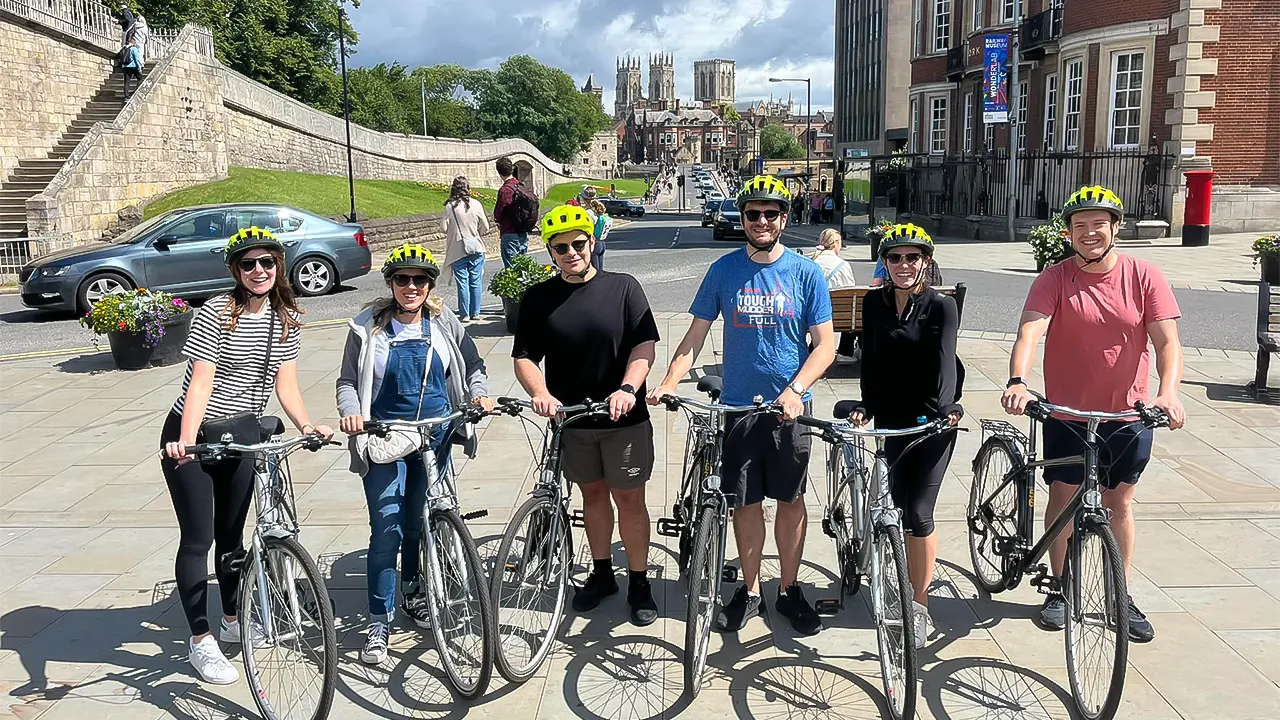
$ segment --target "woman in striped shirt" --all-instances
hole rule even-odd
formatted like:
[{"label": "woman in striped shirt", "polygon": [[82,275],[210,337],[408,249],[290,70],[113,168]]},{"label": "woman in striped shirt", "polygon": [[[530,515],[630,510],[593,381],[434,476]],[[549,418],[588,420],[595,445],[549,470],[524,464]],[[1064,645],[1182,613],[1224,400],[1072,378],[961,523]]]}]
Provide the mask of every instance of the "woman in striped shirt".
[{"label": "woman in striped shirt", "polygon": [[[216,545],[215,570],[224,611],[217,638],[232,644],[240,640],[236,603],[239,575],[237,559],[245,553],[241,541],[253,487],[253,458],[232,456],[215,462],[189,462],[187,446],[217,439],[203,437],[202,426],[205,421],[249,412],[260,417],[274,389],[284,411],[300,432],[332,436],[331,428],[311,425],[298,384],[296,361],[299,351],[300,312],[284,271],[284,247],[271,232],[254,227],[239,232],[229,240],[224,255],[236,285],[234,291],[208,300],[194,319],[183,353],[189,358],[181,395],[174,404],[161,432],[162,468],[180,526],[180,541],[175,566],[177,588],[190,627],[189,660],[206,683],[227,684],[236,682],[239,674],[223,654],[211,631],[206,604],[208,551]],[[241,441],[256,442],[261,438],[248,438]]]}]

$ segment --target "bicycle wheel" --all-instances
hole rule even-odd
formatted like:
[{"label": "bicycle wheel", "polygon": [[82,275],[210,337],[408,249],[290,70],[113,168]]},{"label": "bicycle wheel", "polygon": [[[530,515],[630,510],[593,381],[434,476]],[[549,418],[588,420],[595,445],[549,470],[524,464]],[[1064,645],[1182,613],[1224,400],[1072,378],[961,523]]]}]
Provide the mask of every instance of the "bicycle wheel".
[{"label": "bicycle wheel", "polygon": [[996,542],[1016,538],[1021,522],[1016,483],[1004,483],[1005,478],[1016,466],[1015,454],[1006,441],[999,438],[990,438],[980,449],[974,461],[974,476],[967,508],[969,545],[974,572],[979,585],[989,593],[998,593],[1008,588],[1011,576],[1007,557],[997,553]]},{"label": "bicycle wheel", "polygon": [[700,445],[691,455],[687,463],[686,475],[682,484],[680,499],[674,509],[676,518],[681,522],[681,529],[678,541],[678,567],[681,574],[688,570],[693,546],[693,528],[694,516],[697,511],[695,503],[709,464],[708,459],[710,451],[706,445]]},{"label": "bicycle wheel", "polygon": [[557,630],[563,620],[570,554],[567,524],[561,509],[551,497],[536,496],[527,500],[515,513],[502,538],[493,567],[490,596],[497,628],[496,665],[501,675],[509,682],[522,683],[532,677],[553,647]]},{"label": "bicycle wheel", "polygon": [[495,632],[484,569],[473,539],[458,513],[454,510],[438,511],[430,512],[428,525],[423,537],[423,570],[426,575],[432,629],[442,664],[453,688],[463,699],[474,699],[485,692],[492,673]]},{"label": "bicycle wheel", "polygon": [[714,507],[703,507],[698,517],[687,583],[688,589],[684,651],[684,686],[690,698],[696,697],[700,689],[707,656],[712,624],[720,605],[719,591],[723,568],[719,539],[721,535],[720,516]]},{"label": "bicycle wheel", "polygon": [[1110,720],[1118,710],[1125,679],[1129,633],[1127,592],[1122,559],[1110,525],[1098,518],[1089,518],[1078,526],[1069,542],[1063,582],[1064,596],[1066,600],[1065,633],[1067,668],[1073,698],[1082,717],[1092,720]]},{"label": "bicycle wheel", "polygon": [[888,709],[895,720],[913,717],[917,688],[917,675],[914,619],[913,614],[913,593],[908,574],[905,547],[901,529],[895,525],[884,525],[876,528],[875,549],[877,557],[873,567],[878,576],[875,586],[879,589],[874,602],[880,603],[881,611],[877,620],[877,634],[881,672]]},{"label": "bicycle wheel", "polygon": [[858,563],[858,544],[860,539],[857,535],[857,520],[858,504],[854,496],[857,490],[854,478],[849,478],[840,484],[833,500],[830,519],[835,539],[841,582],[841,591],[848,596],[855,595],[860,589],[862,582],[861,570]]},{"label": "bicycle wheel", "polygon": [[320,720],[328,716],[332,702],[336,679],[337,648],[333,610],[323,578],[312,558],[294,538],[263,537],[261,554],[251,553],[245,565],[239,590],[240,625],[243,660],[251,693],[262,717],[268,720]]}]

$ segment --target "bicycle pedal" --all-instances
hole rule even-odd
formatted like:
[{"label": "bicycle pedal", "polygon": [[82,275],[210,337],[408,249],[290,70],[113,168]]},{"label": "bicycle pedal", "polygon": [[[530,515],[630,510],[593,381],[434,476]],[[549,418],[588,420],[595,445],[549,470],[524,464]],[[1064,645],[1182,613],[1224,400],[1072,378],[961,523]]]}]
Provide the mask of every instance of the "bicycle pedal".
[{"label": "bicycle pedal", "polygon": [[843,601],[836,599],[819,599],[814,604],[815,611],[819,614],[824,615],[836,615],[842,609]]},{"label": "bicycle pedal", "polygon": [[829,537],[834,539],[836,537],[835,533],[833,529],[829,518],[824,518],[822,521],[822,529],[824,534]]},{"label": "bicycle pedal", "polygon": [[739,571],[737,567],[730,565],[725,565],[722,569],[721,581],[727,583],[737,583]]},{"label": "bicycle pedal", "polygon": [[656,525],[656,532],[660,535],[667,537],[679,537],[685,528],[684,524],[673,518],[659,518]]},{"label": "bicycle pedal", "polygon": [[471,521],[480,519],[488,516],[489,513],[487,509],[481,509],[462,514],[461,517],[464,521]]},{"label": "bicycle pedal", "polygon": [[581,510],[575,510],[570,513],[570,523],[572,527],[579,528],[585,528],[585,519]]},{"label": "bicycle pedal", "polygon": [[1034,574],[1028,583],[1037,588],[1037,591],[1042,594],[1058,593],[1060,590],[1060,579],[1056,576],[1051,575],[1049,568],[1045,564],[1040,564],[1031,569]]}]

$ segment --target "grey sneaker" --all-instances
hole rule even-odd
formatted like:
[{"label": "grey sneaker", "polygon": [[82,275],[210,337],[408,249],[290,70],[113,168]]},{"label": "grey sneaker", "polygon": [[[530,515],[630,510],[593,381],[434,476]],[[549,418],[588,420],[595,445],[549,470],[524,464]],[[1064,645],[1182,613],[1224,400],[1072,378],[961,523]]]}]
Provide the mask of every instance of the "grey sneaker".
[{"label": "grey sneaker", "polygon": [[1049,593],[1036,617],[1039,625],[1044,629],[1052,631],[1061,631],[1065,625],[1065,615],[1066,605],[1064,597],[1058,593]]},{"label": "grey sneaker", "polygon": [[928,636],[933,632],[934,625],[926,605],[913,601],[913,620],[915,636],[915,647],[918,649],[923,648],[927,641]]},{"label": "grey sneaker", "polygon": [[369,624],[366,642],[360,654],[361,661],[371,665],[379,665],[387,659],[388,653],[389,627],[385,623],[374,621]]},{"label": "grey sneaker", "polygon": [[405,614],[414,622],[417,627],[424,629],[431,629],[430,612],[428,606],[428,599],[425,591],[419,583],[413,583],[402,595],[401,607]]}]

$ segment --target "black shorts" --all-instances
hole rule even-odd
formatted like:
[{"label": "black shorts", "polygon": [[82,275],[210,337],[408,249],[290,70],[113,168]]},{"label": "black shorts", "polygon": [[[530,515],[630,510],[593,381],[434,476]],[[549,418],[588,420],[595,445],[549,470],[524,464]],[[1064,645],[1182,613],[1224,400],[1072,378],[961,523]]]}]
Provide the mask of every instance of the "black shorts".
[{"label": "black shorts", "polygon": [[756,413],[731,413],[725,417],[725,436],[722,454],[722,489],[727,494],[732,493],[734,507],[740,507],[760,503],[766,497],[788,503],[795,501],[805,493],[812,438],[797,422],[783,422],[778,416]]},{"label": "black shorts", "polygon": [[[1108,489],[1115,489],[1121,484],[1135,484],[1149,462],[1152,453],[1153,431],[1138,421],[1128,422],[1104,422],[1099,424],[1098,465],[1100,485]],[[1053,419],[1043,424],[1043,460],[1083,455],[1087,423],[1078,421],[1065,421]],[[1084,478],[1084,465],[1070,465],[1043,469],[1043,477],[1046,483],[1060,482],[1071,485],[1080,485]]]}]

